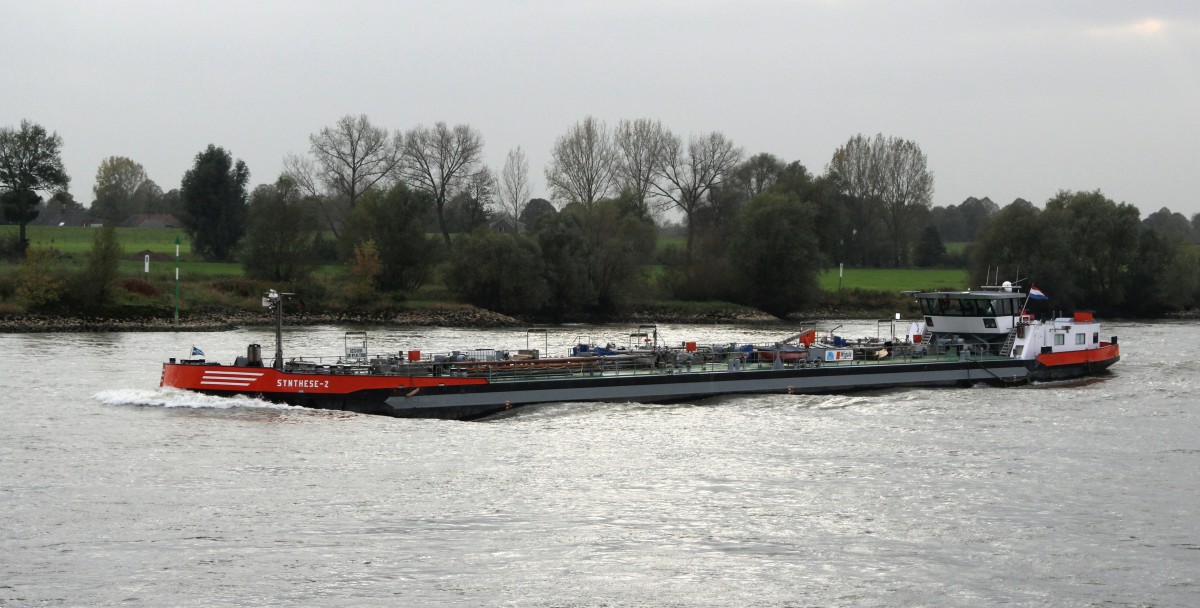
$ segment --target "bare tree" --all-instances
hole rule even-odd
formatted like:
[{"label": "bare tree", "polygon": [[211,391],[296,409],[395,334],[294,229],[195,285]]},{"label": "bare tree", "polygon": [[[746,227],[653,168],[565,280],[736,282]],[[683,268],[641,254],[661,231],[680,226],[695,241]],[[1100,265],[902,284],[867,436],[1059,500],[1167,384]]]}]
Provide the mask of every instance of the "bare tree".
[{"label": "bare tree", "polygon": [[850,196],[856,208],[852,210],[858,238],[869,238],[876,222],[883,225],[890,241],[892,262],[898,267],[906,259],[908,241],[911,235],[914,215],[922,208],[928,209],[933,190],[933,177],[926,167],[926,158],[916,143],[904,139],[877,134],[872,139],[860,134],[853,137],[835,152],[828,169],[838,180],[844,192]]},{"label": "bare tree", "polygon": [[884,196],[884,220],[891,237],[894,261],[897,267],[907,261],[908,247],[918,214],[929,209],[933,192],[934,179],[932,173],[928,171],[926,157],[915,142],[898,138],[889,138],[884,173],[886,177],[886,188]]},{"label": "bare tree", "polygon": [[729,180],[742,157],[742,149],[734,146],[731,140],[718,132],[690,137],[686,152],[681,138],[665,130],[663,139],[662,154],[656,168],[657,178],[653,184],[655,191],[684,213],[687,223],[686,263],[691,266],[695,228],[693,224],[694,215],[706,202],[711,190]]},{"label": "bare tree", "polygon": [[353,116],[347,115],[340,119],[334,127],[326,127],[318,134],[310,136],[311,151],[319,169],[319,177],[331,188],[347,197],[352,209],[361,194],[390,175],[400,159],[401,138],[398,133],[390,136],[385,129],[373,126],[365,115]]},{"label": "bare tree", "polygon": [[326,186],[319,176],[320,171],[317,164],[309,157],[290,154],[285,156],[283,163],[284,167],[282,175],[290,178],[297,188],[308,200],[312,201],[319,214],[336,238],[340,238],[340,228],[348,216],[350,208],[349,199],[344,193],[339,193]]},{"label": "bare tree", "polygon": [[483,138],[479,131],[465,124],[456,125],[452,128],[443,122],[438,122],[431,128],[419,125],[406,134],[399,169],[401,176],[410,186],[429,193],[435,201],[439,224],[447,250],[452,246],[445,217],[446,203],[470,184],[470,178],[478,171],[483,148]]},{"label": "bare tree", "polygon": [[616,157],[616,177],[619,187],[633,196],[635,202],[646,217],[652,216],[656,210],[650,205],[650,199],[654,194],[654,183],[657,175],[656,168],[660,161],[662,153],[665,131],[660,121],[642,118],[635,120],[620,120],[613,134]]},{"label": "bare tree", "polygon": [[615,168],[615,152],[605,123],[589,116],[567,129],[567,133],[558,138],[552,151],[550,164],[545,171],[552,198],[564,205],[575,202],[590,206],[611,193]]},{"label": "bare tree", "polygon": [[520,146],[508,152],[500,179],[499,194],[502,209],[513,218],[513,223],[517,223],[524,209],[531,197],[531,192],[528,161],[521,147]]},{"label": "bare tree", "polygon": [[399,133],[389,134],[386,129],[372,125],[366,114],[355,116],[346,114],[336,124],[310,136],[310,160],[292,155],[285,157],[285,172],[306,193],[316,198],[334,233],[347,212],[353,208],[363,193],[393,174],[400,159],[401,138]]},{"label": "bare tree", "polygon": [[836,174],[846,194],[859,199],[881,199],[884,193],[883,156],[886,146],[883,136],[878,133],[873,139],[860,134],[853,137],[844,145],[836,150],[829,166],[830,172]]}]

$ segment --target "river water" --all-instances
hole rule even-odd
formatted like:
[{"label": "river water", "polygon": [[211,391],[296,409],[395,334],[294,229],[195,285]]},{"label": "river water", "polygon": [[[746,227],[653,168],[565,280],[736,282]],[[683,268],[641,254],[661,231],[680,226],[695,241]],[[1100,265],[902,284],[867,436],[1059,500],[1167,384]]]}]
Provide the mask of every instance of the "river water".
[{"label": "river water", "polygon": [[[724,397],[677,405],[547,404],[479,422],[404,420],[207,397],[157,389],[162,360],[202,347],[211,359],[229,362],[252,340],[273,351],[273,333],[262,328],[213,333],[6,334],[0,343],[0,606],[279,606],[985,606],[1196,606],[1200,599],[1200,325],[1187,323],[1113,323],[1103,335],[1120,334],[1123,359],[1105,379],[1024,387],[881,391],[848,395]],[[432,328],[372,331],[371,352],[525,346],[524,332]],[[740,341],[781,338],[790,328],[661,327],[665,340]],[[285,339],[289,354],[338,354],[345,327],[294,329]],[[622,335],[623,328],[577,327],[559,331],[560,337]],[[873,336],[875,324],[858,323],[838,331]]]}]

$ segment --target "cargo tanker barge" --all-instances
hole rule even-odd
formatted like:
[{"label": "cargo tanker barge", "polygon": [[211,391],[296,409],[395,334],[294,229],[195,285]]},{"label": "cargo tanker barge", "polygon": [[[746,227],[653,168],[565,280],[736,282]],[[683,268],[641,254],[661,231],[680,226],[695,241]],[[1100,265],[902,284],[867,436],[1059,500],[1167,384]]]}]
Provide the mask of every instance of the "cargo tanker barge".
[{"label": "cargo tanker barge", "polygon": [[275,359],[264,363],[259,345],[250,344],[245,355],[226,365],[199,358],[170,359],[163,367],[160,385],[224,396],[243,395],[300,406],[396,416],[466,420],[479,418],[524,405],[552,402],[675,402],[720,395],[767,393],[826,393],[894,387],[961,386],[982,383],[1008,386],[1037,381],[1077,378],[1104,372],[1120,358],[1116,336],[1101,341],[1101,324],[1086,312],[1040,320],[1024,312],[1028,296],[1007,283],[999,287],[960,292],[942,291],[914,293],[924,318],[910,322],[882,321],[887,335],[851,340],[831,334],[819,336],[813,327],[773,344],[661,344],[654,325],[639,326],[626,345],[577,343],[563,356],[549,357],[543,348],[514,350],[479,349],[430,356],[415,350],[368,356],[366,332],[347,332],[345,355],[329,358],[283,357],[282,348],[283,295],[272,291],[262,300],[276,315]]}]

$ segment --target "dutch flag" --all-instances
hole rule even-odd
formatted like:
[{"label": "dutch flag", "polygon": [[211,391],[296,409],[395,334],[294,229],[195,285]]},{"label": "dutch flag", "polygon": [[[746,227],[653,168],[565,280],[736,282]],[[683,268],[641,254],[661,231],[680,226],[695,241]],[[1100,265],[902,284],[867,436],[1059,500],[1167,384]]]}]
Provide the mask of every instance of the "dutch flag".
[{"label": "dutch flag", "polygon": [[191,350],[191,356],[198,356],[202,357],[204,356],[204,352],[200,349],[194,346],[193,346]]},{"label": "dutch flag", "polygon": [[1028,293],[1029,299],[1036,300],[1048,300],[1049,298],[1039,289],[1035,285],[1031,285]]}]

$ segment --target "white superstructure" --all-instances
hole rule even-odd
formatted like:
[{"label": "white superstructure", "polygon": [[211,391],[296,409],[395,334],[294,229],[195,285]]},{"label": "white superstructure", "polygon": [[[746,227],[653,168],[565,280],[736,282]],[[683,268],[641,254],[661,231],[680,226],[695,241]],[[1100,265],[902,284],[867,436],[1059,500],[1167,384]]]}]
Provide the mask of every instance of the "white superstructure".
[{"label": "white superstructure", "polygon": [[915,294],[924,318],[909,329],[909,340],[937,350],[956,349],[965,352],[1028,359],[1034,359],[1043,354],[1066,353],[1093,350],[1109,345],[1108,341],[1101,341],[1101,325],[1090,312],[1077,312],[1070,316],[1039,321],[1024,311],[1028,296],[1007,285],[999,288],[957,292],[951,291],[923,292]]}]

